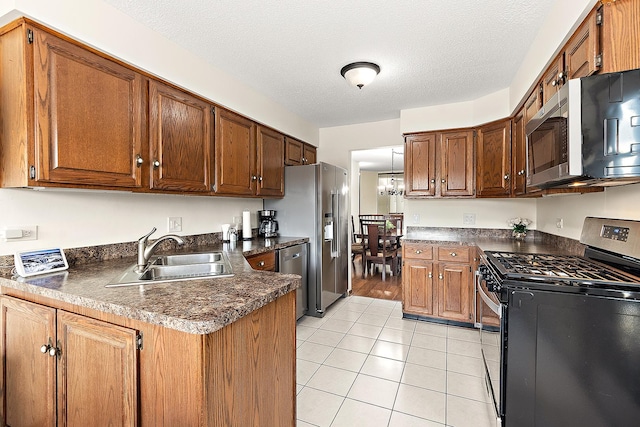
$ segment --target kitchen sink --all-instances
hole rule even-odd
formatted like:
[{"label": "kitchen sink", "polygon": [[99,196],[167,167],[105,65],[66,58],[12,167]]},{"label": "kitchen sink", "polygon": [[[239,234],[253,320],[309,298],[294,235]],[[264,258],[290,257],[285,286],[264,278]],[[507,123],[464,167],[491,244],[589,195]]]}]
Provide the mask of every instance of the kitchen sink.
[{"label": "kitchen sink", "polygon": [[224,259],[222,252],[214,252],[210,253],[205,253],[183,254],[160,256],[152,257],[151,263],[155,265],[170,266],[176,266],[196,264],[204,264],[220,262]]},{"label": "kitchen sink", "polygon": [[137,264],[131,266],[120,276],[105,287],[114,287],[140,285],[156,283],[209,278],[233,277],[231,266],[226,255],[222,252],[212,252],[210,253],[178,254],[172,255],[161,255],[152,257],[146,268],[141,273],[137,269]]}]

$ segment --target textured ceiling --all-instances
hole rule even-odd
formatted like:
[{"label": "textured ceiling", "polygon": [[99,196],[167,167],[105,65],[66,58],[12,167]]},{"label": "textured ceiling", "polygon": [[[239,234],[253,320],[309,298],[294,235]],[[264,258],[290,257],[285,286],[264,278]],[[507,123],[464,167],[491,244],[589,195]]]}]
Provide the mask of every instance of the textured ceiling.
[{"label": "textured ceiling", "polygon": [[[324,127],[398,118],[402,109],[472,100],[509,86],[551,5],[559,0],[394,0],[251,0],[243,1],[221,0],[104,0],[132,18],[192,52],[214,66],[227,72],[317,126]],[[381,73],[373,83],[360,90],[349,86],[339,74],[342,66],[355,61],[371,61],[380,65]]]}]

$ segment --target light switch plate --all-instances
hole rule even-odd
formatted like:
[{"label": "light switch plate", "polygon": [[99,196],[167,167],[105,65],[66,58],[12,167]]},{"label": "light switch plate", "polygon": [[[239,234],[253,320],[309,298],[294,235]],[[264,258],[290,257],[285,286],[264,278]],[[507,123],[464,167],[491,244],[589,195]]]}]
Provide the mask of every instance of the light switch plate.
[{"label": "light switch plate", "polygon": [[476,214],[474,213],[463,213],[463,224],[466,225],[475,225],[476,221]]},{"label": "light switch plate", "polygon": [[182,231],[182,218],[180,217],[169,217],[168,220],[168,231],[171,232],[178,232]]}]

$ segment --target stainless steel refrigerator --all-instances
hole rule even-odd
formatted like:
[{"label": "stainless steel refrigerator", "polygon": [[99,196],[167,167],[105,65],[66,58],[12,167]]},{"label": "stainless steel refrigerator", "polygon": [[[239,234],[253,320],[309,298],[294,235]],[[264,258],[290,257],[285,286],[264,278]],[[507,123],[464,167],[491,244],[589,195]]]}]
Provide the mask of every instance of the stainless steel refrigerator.
[{"label": "stainless steel refrigerator", "polygon": [[268,199],[264,201],[264,208],[276,210],[280,236],[309,237],[308,293],[308,309],[306,314],[318,317],[324,317],[326,308],[342,296],[347,296],[349,258],[348,249],[349,240],[348,227],[348,189],[347,170],[322,162],[310,165],[285,167],[285,197],[281,199]]}]

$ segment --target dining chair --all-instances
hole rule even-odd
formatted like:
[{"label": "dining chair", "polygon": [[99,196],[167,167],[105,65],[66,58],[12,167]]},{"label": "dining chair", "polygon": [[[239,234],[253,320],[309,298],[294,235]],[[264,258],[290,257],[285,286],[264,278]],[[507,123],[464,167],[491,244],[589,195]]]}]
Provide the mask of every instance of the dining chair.
[{"label": "dining chair", "polygon": [[390,264],[392,276],[397,272],[398,250],[396,246],[390,244],[391,238],[387,224],[387,220],[383,219],[379,220],[369,220],[365,219],[361,221],[362,234],[364,245],[364,252],[362,258],[362,278],[365,278],[365,269],[368,273],[369,269],[378,264],[382,264],[382,281],[386,280],[386,266]]},{"label": "dining chair", "polygon": [[355,258],[357,254],[363,255],[364,251],[364,240],[362,237],[358,238],[354,224],[354,219],[352,214],[351,218],[352,240],[351,245],[352,263],[355,270]]}]

